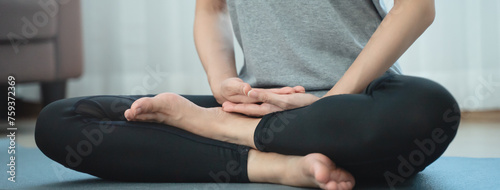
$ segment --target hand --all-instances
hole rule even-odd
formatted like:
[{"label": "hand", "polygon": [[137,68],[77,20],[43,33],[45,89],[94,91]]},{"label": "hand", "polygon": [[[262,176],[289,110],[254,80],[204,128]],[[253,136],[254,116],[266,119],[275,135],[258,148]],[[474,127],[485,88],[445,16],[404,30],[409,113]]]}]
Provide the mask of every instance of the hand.
[{"label": "hand", "polygon": [[248,92],[249,97],[256,99],[258,102],[262,102],[262,104],[254,103],[245,103],[223,102],[223,110],[229,112],[233,112],[240,113],[251,116],[262,116],[274,112],[292,109],[309,105],[321,98],[315,96],[311,94],[301,93],[283,94],[279,94],[268,91],[261,89],[254,89]]},{"label": "hand", "polygon": [[229,78],[225,80],[221,83],[221,87],[218,93],[214,93],[215,98],[216,98],[218,103],[223,104],[224,102],[243,103],[253,103],[260,102],[255,98],[249,97],[248,92],[253,89],[257,89],[262,90],[273,93],[280,94],[305,93],[305,89],[301,86],[277,88],[267,89],[252,88],[249,84],[244,82],[240,78],[235,77]]}]

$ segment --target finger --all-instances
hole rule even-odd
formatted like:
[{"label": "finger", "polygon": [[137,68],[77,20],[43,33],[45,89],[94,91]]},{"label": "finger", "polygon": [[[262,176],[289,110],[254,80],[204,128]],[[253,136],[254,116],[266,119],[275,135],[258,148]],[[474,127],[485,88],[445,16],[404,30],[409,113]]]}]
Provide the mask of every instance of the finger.
[{"label": "finger", "polygon": [[254,99],[247,96],[248,92],[253,88],[247,83],[241,82],[233,82],[232,84],[227,86],[225,90],[227,91],[225,97],[228,100],[237,103],[254,103],[258,101]]},{"label": "finger", "polygon": [[233,104],[235,105],[231,105],[230,113],[231,112],[239,113],[251,116],[261,116],[274,112],[283,110],[278,107],[268,104]]},{"label": "finger", "polygon": [[[227,98],[227,100],[232,102],[235,103],[255,103],[260,102],[257,99],[249,97],[250,96],[244,95],[232,95]],[[247,94],[250,93],[251,90],[249,90]]]},{"label": "finger", "polygon": [[284,104],[280,97],[280,95],[263,90],[251,90],[253,91],[249,92],[249,96],[256,99],[260,101],[260,102],[267,103],[278,106],[282,108],[284,108],[283,105]]},{"label": "finger", "polygon": [[246,96],[248,92],[249,91],[251,90],[251,86],[247,83],[243,82],[240,78],[239,80],[234,80],[228,85],[226,91],[227,89],[230,93],[231,91],[231,95],[244,95]]},{"label": "finger", "polygon": [[257,108],[251,105],[257,105],[258,107],[258,104],[250,103],[235,103],[231,102],[227,101],[229,102],[224,102],[222,106],[223,111],[237,113],[241,113],[247,115],[253,116],[257,116],[261,115],[257,113],[256,109]]},{"label": "finger", "polygon": [[223,111],[230,112],[235,112],[235,106],[237,106],[237,109],[242,109],[237,105],[246,104],[244,105],[257,104],[255,103],[236,103],[228,101],[227,101],[223,103],[222,106]]},{"label": "finger", "polygon": [[305,93],[305,88],[301,86],[296,86],[294,87],[293,88],[296,93]]},{"label": "finger", "polygon": [[222,106],[223,111],[230,112],[232,112],[234,105],[236,105],[235,103],[228,101],[227,101],[223,103]]},{"label": "finger", "polygon": [[243,95],[247,96],[248,98],[248,92],[253,88],[247,83],[243,83],[243,85],[242,89]]},{"label": "finger", "polygon": [[232,108],[232,112],[234,112],[243,114],[251,116],[261,116],[265,115],[270,112],[257,104],[237,104]]},{"label": "finger", "polygon": [[279,94],[290,94],[295,93],[295,89],[291,87],[281,87],[283,88],[278,88],[264,89],[270,92],[276,93]]}]

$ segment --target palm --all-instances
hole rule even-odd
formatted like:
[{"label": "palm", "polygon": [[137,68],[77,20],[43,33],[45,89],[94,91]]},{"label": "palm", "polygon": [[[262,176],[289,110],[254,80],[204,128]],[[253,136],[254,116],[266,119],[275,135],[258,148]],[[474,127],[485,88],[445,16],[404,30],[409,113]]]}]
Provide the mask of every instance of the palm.
[{"label": "palm", "polygon": [[302,86],[290,87],[274,88],[268,89],[252,88],[249,84],[244,82],[242,79],[236,77],[228,78],[221,83],[221,87],[217,97],[217,102],[222,103],[228,101],[235,103],[256,103],[260,101],[247,95],[250,90],[263,90],[274,93],[279,94],[283,94],[302,93],[306,91]]},{"label": "palm", "polygon": [[258,100],[263,103],[241,103],[225,102],[223,105],[223,110],[229,112],[233,112],[240,113],[251,116],[262,116],[274,112],[292,109],[309,105],[318,100],[319,98],[313,95],[304,93],[282,94],[278,94],[263,90],[256,90],[255,95],[253,95],[254,91],[252,91],[252,96]]}]

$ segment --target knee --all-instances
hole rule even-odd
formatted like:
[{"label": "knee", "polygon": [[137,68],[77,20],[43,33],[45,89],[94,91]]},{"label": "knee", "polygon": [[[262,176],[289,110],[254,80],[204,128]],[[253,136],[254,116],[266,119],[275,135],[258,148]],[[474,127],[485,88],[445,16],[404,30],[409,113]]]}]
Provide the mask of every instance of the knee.
[{"label": "knee", "polygon": [[63,110],[65,110],[67,105],[66,103],[66,99],[62,99],[64,100],[59,100],[51,103],[43,108],[39,114],[37,120],[35,130],[35,140],[37,141],[37,145],[39,146],[44,143],[39,144],[38,142],[43,142],[40,140],[44,140],[46,136],[48,136],[50,133],[52,131],[57,127],[58,121],[64,114],[63,115]]},{"label": "knee", "polygon": [[398,163],[402,162],[406,160],[414,167],[416,172],[423,170],[426,166],[430,164],[442,155],[454,138],[458,129],[461,117],[460,110],[456,101],[452,95],[441,85],[431,80],[417,77],[407,77],[403,80],[406,85],[404,90],[414,92],[412,93],[406,93],[407,97],[410,102],[407,104],[407,112],[402,115],[399,120],[407,125],[400,125],[408,136],[404,137],[412,141],[407,141],[406,151],[398,157]]},{"label": "knee", "polygon": [[65,118],[70,118],[75,116],[74,112],[72,107],[76,100],[75,97],[71,99],[65,99],[56,101],[51,103],[43,108],[39,115],[37,119],[35,130],[35,141],[38,148],[46,155],[52,159],[54,153],[61,150],[59,150],[61,145],[61,140],[63,140],[65,136],[70,135],[65,131],[60,130],[66,127],[64,122]]},{"label": "knee", "polygon": [[399,120],[403,123],[399,124],[409,127],[417,127],[420,131],[433,130],[437,127],[442,127],[447,129],[453,129],[450,131],[456,131],[460,120],[460,110],[456,101],[449,91],[439,84],[431,80],[423,78],[410,76],[397,75],[391,78],[377,87],[382,89],[380,98],[385,102],[385,107],[391,107],[389,111],[394,112],[393,120]]},{"label": "knee", "polygon": [[460,110],[458,104],[449,91],[439,84],[431,80],[417,77],[413,77],[410,83],[415,92],[410,96],[413,100],[414,108],[415,113],[409,113],[413,115],[420,115],[420,121],[422,126],[428,126],[431,133],[434,131],[444,131],[449,134],[454,136],[460,122],[461,116]]}]

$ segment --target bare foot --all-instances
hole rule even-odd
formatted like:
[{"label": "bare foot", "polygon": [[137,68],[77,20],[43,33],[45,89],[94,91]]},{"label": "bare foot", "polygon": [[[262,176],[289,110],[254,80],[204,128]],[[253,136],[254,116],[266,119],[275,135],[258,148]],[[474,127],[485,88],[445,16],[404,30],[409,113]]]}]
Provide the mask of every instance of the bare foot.
[{"label": "bare foot", "polygon": [[136,121],[161,123],[177,127],[201,136],[218,140],[254,147],[253,138],[253,133],[260,119],[251,118],[237,114],[224,112],[221,107],[207,108],[200,107],[181,96],[173,93],[162,93],[152,97],[146,97],[138,99],[132,104],[131,108],[125,111],[124,115],[128,121]]},{"label": "bare foot", "polygon": [[342,190],[347,189],[351,189],[354,187],[355,181],[354,177],[348,172],[340,168],[336,167],[334,163],[327,157],[325,155],[317,153],[313,153],[302,157],[295,158],[291,158],[287,169],[286,175],[282,182],[285,184],[289,184],[295,186],[306,186],[319,187],[323,189]]},{"label": "bare foot", "polygon": [[126,110],[124,114],[127,120],[132,121],[137,121],[152,122],[161,123],[169,125],[178,125],[183,122],[183,120],[191,115],[191,113],[196,112],[199,108],[198,106],[184,98],[176,94],[170,93],[162,93],[152,97],[147,97],[141,98],[137,100],[132,104],[131,108]]},{"label": "bare foot", "polygon": [[263,182],[280,184],[292,186],[305,187],[313,187],[325,189],[352,189],[355,184],[355,179],[350,173],[340,168],[336,167],[334,163],[327,157],[322,154],[316,153],[312,153],[305,156],[288,156],[275,153],[263,152],[251,149],[249,153],[248,164],[248,175],[251,182]]}]

